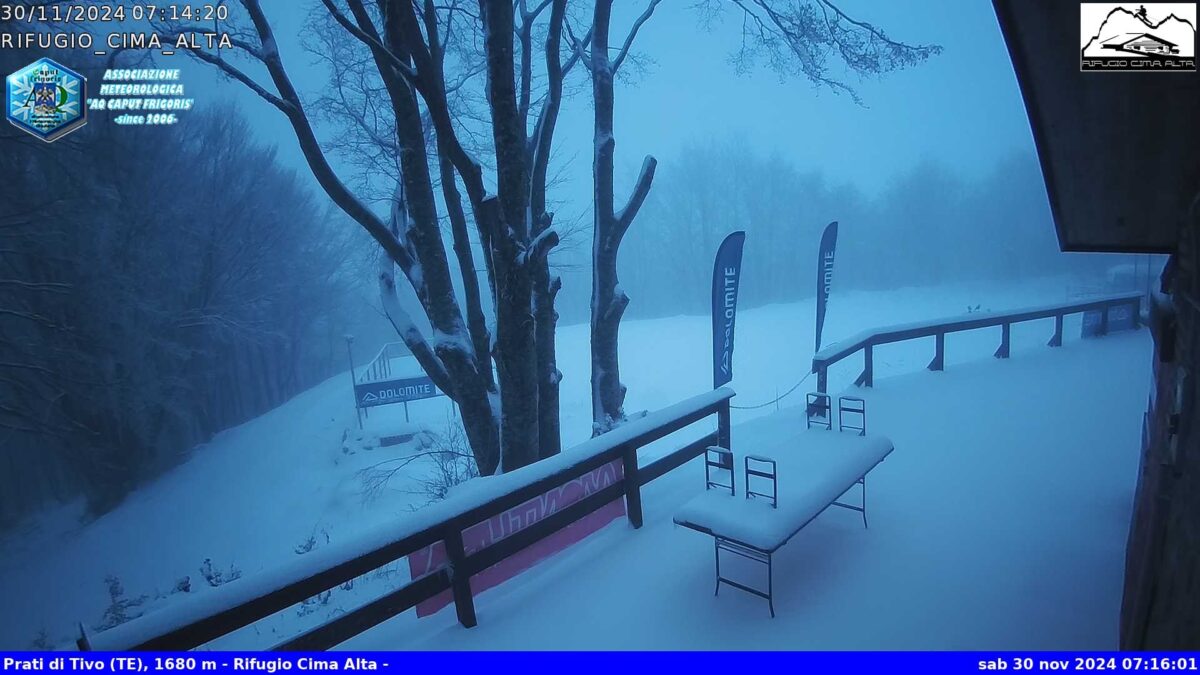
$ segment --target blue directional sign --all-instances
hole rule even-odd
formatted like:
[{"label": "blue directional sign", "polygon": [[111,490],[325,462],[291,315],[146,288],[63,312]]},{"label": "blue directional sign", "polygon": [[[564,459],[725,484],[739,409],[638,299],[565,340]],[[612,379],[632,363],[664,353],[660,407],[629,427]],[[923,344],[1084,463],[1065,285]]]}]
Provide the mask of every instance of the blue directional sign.
[{"label": "blue directional sign", "polygon": [[364,408],[425,399],[441,395],[431,379],[425,376],[402,378],[366,383],[358,383],[354,386],[357,407]]}]

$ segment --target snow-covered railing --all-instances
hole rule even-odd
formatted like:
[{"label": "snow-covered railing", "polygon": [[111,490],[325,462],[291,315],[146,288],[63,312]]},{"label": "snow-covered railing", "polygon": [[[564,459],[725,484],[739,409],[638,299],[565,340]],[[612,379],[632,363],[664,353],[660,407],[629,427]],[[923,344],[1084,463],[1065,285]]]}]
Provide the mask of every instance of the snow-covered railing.
[{"label": "snow-covered railing", "polygon": [[[274,647],[283,650],[317,650],[330,648],[449,589],[460,621],[467,628],[476,624],[470,577],[540,541],[615,500],[624,498],[627,516],[634,529],[642,526],[641,487],[699,455],[710,445],[729,445],[731,388],[720,388],[638,418],[558,455],[511,472],[474,481],[464,491],[410,515],[394,527],[374,531],[342,544],[319,549],[273,570],[240,578],[97,634],[83,634],[76,645],[82,650],[183,650],[195,648],[436,543],[443,542],[450,562],[443,567]],[[464,549],[463,531],[619,459],[624,477],[499,541],[468,554]],[[713,415],[717,416],[717,430],[639,467],[638,449]]]},{"label": "snow-covered railing", "polygon": [[400,342],[385,343],[378,353],[361,371],[356,378],[357,383],[366,383],[389,379],[392,374],[392,359],[406,356],[410,353],[404,343]]},{"label": "snow-covered railing", "polygon": [[870,330],[828,346],[815,354],[812,363],[812,372],[817,374],[817,391],[826,392],[828,384],[828,370],[830,366],[860,351],[864,354],[864,369],[854,384],[861,386],[873,386],[873,347],[880,345],[928,337],[935,337],[935,355],[927,368],[937,371],[944,370],[945,334],[997,326],[1002,327],[1001,343],[994,355],[998,358],[1008,358],[1010,349],[1010,330],[1012,324],[1048,318],[1055,318],[1055,331],[1048,344],[1053,347],[1062,346],[1063,322],[1065,315],[1095,311],[1101,313],[1097,334],[1102,335],[1108,332],[1109,310],[1115,307],[1130,306],[1134,327],[1140,322],[1141,293],[1128,293],[1061,304],[1030,308],[1005,312],[980,314],[975,313],[952,318],[892,326]]}]

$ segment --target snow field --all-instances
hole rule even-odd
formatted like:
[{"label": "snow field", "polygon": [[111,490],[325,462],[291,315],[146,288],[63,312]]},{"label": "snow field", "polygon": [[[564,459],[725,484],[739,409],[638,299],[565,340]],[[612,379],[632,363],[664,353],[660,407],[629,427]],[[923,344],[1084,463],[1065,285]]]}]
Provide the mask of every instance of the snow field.
[{"label": "snow field", "polygon": [[[128,597],[153,596],[137,611],[172,604],[187,595],[170,593],[181,576],[190,576],[195,595],[205,591],[199,568],[207,558],[217,570],[237,569],[248,579],[315,552],[402,523],[429,500],[414,483],[425,465],[418,461],[370,500],[364,500],[361,470],[421,450],[417,443],[378,449],[368,442],[342,450],[355,425],[348,374],[338,375],[255,420],[220,434],[159,480],[138,490],[114,511],[83,525],[78,504],[52,509],[0,540],[0,593],[8,608],[0,617],[0,646],[26,648],[41,630],[54,644],[72,640],[77,620],[96,626],[112,603],[103,579],[110,574],[120,579]],[[953,496],[964,478],[1002,469],[1034,473],[1038,458],[977,451],[952,453],[944,446],[1005,439],[1012,445],[1050,448],[1063,432],[1052,426],[1021,431],[1042,416],[1091,420],[1082,428],[1115,465],[1085,460],[1068,475],[1038,474],[1025,483],[1038,493],[1078,490],[1099,495],[1094,481],[1115,492],[1106,508],[1123,533],[1093,543],[1119,559],[1125,526],[1136,461],[1140,412],[1144,406],[1149,339],[1146,331],[1084,343],[1078,340],[1078,316],[1066,323],[1067,345],[1061,351],[1044,348],[1053,321],[1013,326],[1013,359],[993,363],[999,328],[949,336],[945,374],[922,371],[932,354],[932,339],[877,348],[875,390],[867,392],[871,427],[887,424],[898,451],[873,474],[871,500],[905,489],[934,508],[941,497],[917,486],[931,482]],[[491,643],[459,644],[469,636],[495,634],[505,598],[563,576],[595,554],[635,557],[651,531],[665,527],[672,561],[693,562],[695,547],[705,548],[695,569],[671,563],[655,569],[614,569],[583,585],[603,591],[608,574],[635,573],[705,598],[708,591],[684,580],[711,579],[711,541],[669,527],[671,503],[692,493],[696,465],[681,468],[647,488],[647,527],[627,541],[621,523],[481,597],[481,629],[458,636],[447,626],[444,646],[486,646]],[[711,388],[709,317],[680,316],[624,322],[621,335],[623,379],[629,387],[626,411],[656,410]],[[1065,281],[1047,280],[1007,289],[976,287],[833,293],[825,344],[873,326],[961,314],[968,304],[998,310],[1065,300]],[[812,352],[812,299],[796,303],[741,310],[738,322],[735,362],[735,405],[753,405],[775,399],[807,373]],[[407,566],[402,561],[347,589],[335,589],[327,599],[281,613],[212,646],[230,648],[267,646],[407,580]],[[564,445],[571,448],[590,436],[587,327],[578,325],[559,329],[559,367],[565,374],[562,390]],[[1022,510],[1007,502],[972,504],[973,490],[938,518],[944,524],[1021,531],[1027,518],[1045,522],[1066,518],[1055,508]],[[1046,400],[1038,381],[1013,381],[1018,390],[990,386],[995,374],[959,385],[953,397],[939,399],[935,387],[958,380],[972,368],[1025,369],[1031,363],[1071,385],[1082,410],[1059,410],[1062,399]],[[889,509],[872,510],[872,545],[889,545],[898,565],[929,553],[915,543],[934,536],[925,525],[883,530]],[[567,629],[559,646],[687,646],[655,628],[639,639],[619,630],[612,639],[589,641]],[[410,403],[412,422],[439,431],[454,419],[445,397]],[[757,410],[734,410],[734,444],[751,441],[757,425],[771,428],[775,404]],[[367,439],[404,426],[402,405],[372,409],[362,436]],[[412,637],[392,638],[393,646],[444,644],[427,634],[454,613],[445,611],[414,628]],[[644,451],[643,462],[709,430],[698,424]],[[831,369],[831,391],[849,385],[862,364],[853,357]],[[838,533],[828,513],[813,523],[813,543],[860,534]],[[944,647],[979,636],[963,627],[949,629]],[[777,405],[784,408],[802,403],[808,382]],[[994,570],[996,562],[963,554],[964,560]],[[909,468],[889,484],[885,473],[897,464]],[[829,647],[853,642],[854,635],[830,636]],[[1071,635],[1091,639],[1096,635],[1078,626]],[[959,431],[957,436],[938,435],[947,423]],[[949,463],[930,459],[934,451],[948,454]],[[738,606],[744,601],[723,595],[720,602]],[[402,617],[378,630],[398,630]],[[801,594],[807,577],[794,574]],[[1110,572],[1108,560],[1090,563]],[[564,598],[582,592],[563,587]],[[1125,378],[1118,383],[1086,378]],[[800,558],[820,568],[827,562]]]}]

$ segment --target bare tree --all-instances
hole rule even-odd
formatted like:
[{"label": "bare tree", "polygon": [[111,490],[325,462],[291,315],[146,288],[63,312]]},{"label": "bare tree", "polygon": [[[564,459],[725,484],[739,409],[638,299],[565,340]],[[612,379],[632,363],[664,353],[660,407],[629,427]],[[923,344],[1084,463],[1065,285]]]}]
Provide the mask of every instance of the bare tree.
[{"label": "bare tree", "polygon": [[[619,210],[615,208],[613,180],[615,141],[613,130],[614,77],[628,57],[639,30],[651,17],[661,0],[650,0],[619,47],[610,48],[609,37],[613,0],[596,0],[589,65],[592,79],[595,122],[593,273],[591,332],[593,433],[601,434],[624,421],[625,386],[620,381],[618,350],[619,325],[630,300],[617,280],[618,249],[651,188],[657,160],[647,155],[629,200]],[[735,59],[741,69],[750,67],[757,56],[765,56],[769,65],[782,75],[799,75],[860,100],[852,87],[829,73],[829,60],[839,60],[858,75],[880,74],[917,64],[941,50],[935,46],[913,46],[891,40],[883,31],[867,23],[853,19],[828,0],[704,0],[696,5],[704,21],[715,21],[733,6],[742,16],[743,44]]]},{"label": "bare tree", "polygon": [[[271,82],[260,82],[221,53],[197,49],[192,54],[234,78],[279,109],[292,126],[309,167],[331,199],[377,241],[414,291],[431,334],[427,335],[400,302],[390,264],[379,279],[386,314],[430,378],[460,405],[467,437],[482,474],[517,468],[558,451],[558,374],[554,354],[554,297],[560,283],[549,271],[547,256],[560,240],[546,206],[547,171],[565,74],[575,57],[562,61],[561,36],[567,0],[541,0],[534,5],[510,0],[479,0],[477,16],[463,1],[381,0],[369,6],[361,0],[321,0],[329,17],[368,57],[362,64],[334,73],[369,99],[386,96],[387,105],[371,108],[371,119],[353,119],[378,152],[373,155],[377,167],[395,165],[392,207],[385,221],[334,172],[314,131],[313,122],[282,61],[270,23],[257,0],[243,0],[247,27],[231,26],[237,52],[263,64]],[[533,43],[539,21],[546,32],[545,67],[546,90],[531,133],[529,125],[535,107]],[[455,97],[476,72],[487,79],[481,120]],[[483,307],[470,231],[473,222],[494,308],[494,335]],[[440,224],[439,195],[446,211],[460,279],[454,281]],[[319,110],[352,117],[362,112],[326,100]],[[485,185],[485,171],[494,169],[495,191]],[[487,163],[478,158],[482,148],[490,154]],[[173,25],[175,33],[192,29]]]},{"label": "bare tree", "polygon": [[649,192],[657,163],[652,156],[646,156],[631,197],[622,208],[616,210],[614,195],[614,77],[627,57],[639,30],[649,19],[661,0],[651,0],[633,25],[615,57],[610,55],[609,38],[613,0],[597,0],[594,12],[589,66],[593,85],[595,151],[593,169],[594,205],[593,256],[593,284],[591,306],[591,380],[594,436],[604,433],[625,419],[623,407],[626,388],[620,381],[618,350],[619,324],[630,299],[620,288],[617,275],[617,254],[624,236]]},{"label": "bare tree", "polygon": [[891,39],[881,28],[850,16],[831,0],[700,0],[696,5],[704,22],[719,21],[726,12],[736,13],[741,19],[742,42],[733,60],[739,70],[747,71],[760,61],[782,76],[800,76],[818,86],[849,95],[857,103],[863,103],[853,86],[830,67],[840,64],[846,71],[860,77],[881,75],[918,65],[943,50],[938,45],[913,45]]},{"label": "bare tree", "polygon": [[[352,45],[332,71],[339,91],[353,91],[366,106],[327,97],[310,113],[291,80],[259,0],[241,0],[247,25],[230,25],[236,55],[261,63],[270,81],[259,81],[220,52],[197,49],[191,53],[243,84],[277,108],[291,124],[308,165],[329,198],[377,241],[402,275],[395,275],[390,264],[379,276],[385,313],[426,372],[462,409],[466,433],[482,474],[520,467],[559,451],[558,373],[554,349],[555,297],[562,282],[551,272],[548,255],[560,241],[546,195],[548,169],[566,73],[577,62],[588,64],[596,107],[593,324],[593,408],[597,434],[622,420],[624,392],[617,362],[617,328],[628,299],[617,285],[616,256],[621,241],[649,190],[656,162],[648,157],[631,199],[618,211],[613,196],[613,77],[629,57],[632,43],[661,0],[651,0],[614,54],[608,45],[612,0],[597,2],[591,29],[562,49],[568,0],[479,0],[470,7],[465,1],[401,0],[322,0],[334,43]],[[372,148],[368,155],[383,185],[347,184],[334,170],[325,154],[339,148],[320,145],[313,124],[318,115],[341,117]],[[750,2],[738,4],[757,22],[759,35],[787,43],[803,66],[820,60],[800,58],[805,41],[818,43],[815,29],[797,33],[796,20],[809,18],[805,4]],[[836,45],[850,66],[868,71],[898,58],[877,55],[886,42],[881,32],[843,18],[828,18],[826,43]],[[398,300],[398,278],[411,285],[419,302],[416,318]],[[485,313],[474,260],[479,256],[486,272],[493,316]],[[389,216],[381,218],[368,204],[374,194],[390,194]],[[478,107],[463,102],[478,74],[486,83]],[[446,220],[459,279],[454,278],[440,224]],[[534,40],[544,38],[544,58],[536,69]],[[174,25],[177,32],[198,28]],[[837,10],[826,1],[815,6]]]}]

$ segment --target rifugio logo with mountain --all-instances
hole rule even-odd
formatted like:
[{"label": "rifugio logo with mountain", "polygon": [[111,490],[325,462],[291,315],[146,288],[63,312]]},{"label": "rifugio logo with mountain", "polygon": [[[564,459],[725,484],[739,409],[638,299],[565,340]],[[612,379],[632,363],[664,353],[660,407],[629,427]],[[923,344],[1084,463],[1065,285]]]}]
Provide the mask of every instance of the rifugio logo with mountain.
[{"label": "rifugio logo with mountain", "polygon": [[1080,22],[1081,34],[1080,62],[1082,71],[1149,72],[1196,72],[1196,33],[1197,3],[1085,3],[1081,4]]}]

